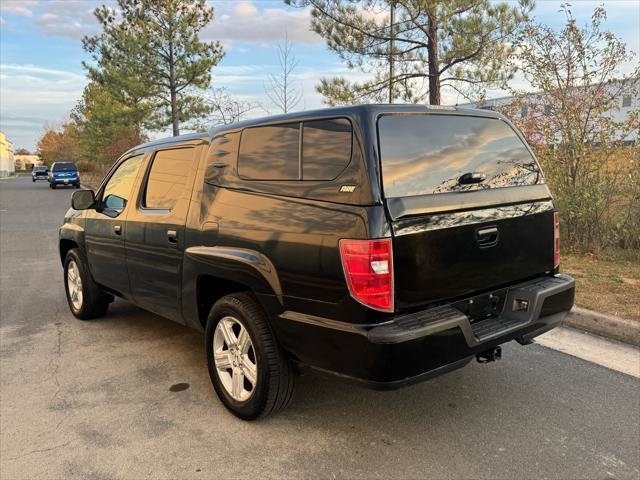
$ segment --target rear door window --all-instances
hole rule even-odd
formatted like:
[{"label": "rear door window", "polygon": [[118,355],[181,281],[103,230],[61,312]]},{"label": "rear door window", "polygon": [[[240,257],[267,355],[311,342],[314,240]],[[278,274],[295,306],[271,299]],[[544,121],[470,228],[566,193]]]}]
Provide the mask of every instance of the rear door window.
[{"label": "rear door window", "polygon": [[302,170],[303,180],[333,180],[341,173],[350,161],[352,146],[352,130],[351,123],[346,119],[330,119],[305,122],[303,127]]},{"label": "rear door window", "polygon": [[238,172],[241,177],[250,180],[300,180],[299,149],[300,138],[299,133],[300,123],[294,123],[260,127],[247,128],[242,133],[238,161]]},{"label": "rear door window", "polygon": [[185,190],[186,184],[191,168],[194,152],[194,148],[174,148],[176,149],[161,150],[156,153],[147,180],[143,201],[143,207],[148,209],[171,210]]},{"label": "rear door window", "polygon": [[[499,119],[458,115],[423,114],[419,115],[384,115],[378,121],[378,130],[384,193],[388,198],[527,185],[542,183],[542,177],[537,163],[521,139],[507,123]],[[478,173],[485,179],[481,182],[468,184],[459,181],[465,173]]]}]

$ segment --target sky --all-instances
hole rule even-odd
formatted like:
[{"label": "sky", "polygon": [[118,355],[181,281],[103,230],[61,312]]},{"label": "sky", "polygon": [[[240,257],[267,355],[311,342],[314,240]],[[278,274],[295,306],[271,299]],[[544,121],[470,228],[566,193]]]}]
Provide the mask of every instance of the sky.
[{"label": "sky", "polygon": [[[0,128],[14,144],[14,148],[33,150],[46,125],[55,125],[63,122],[78,100],[87,81],[81,62],[89,59],[81,44],[81,37],[99,32],[99,25],[91,14],[98,5],[112,4],[112,0],[0,0]],[[309,29],[310,13],[308,9],[293,8],[275,0],[209,0],[215,10],[215,19],[202,33],[203,40],[220,40],[225,48],[225,57],[213,71],[213,87],[224,87],[233,95],[261,105],[250,114],[259,117],[276,110],[264,92],[270,75],[278,71],[277,45],[287,33],[299,63],[295,73],[295,81],[303,96],[297,110],[322,107],[322,98],[313,88],[322,76],[345,76],[353,81],[365,78],[364,74],[348,70],[335,54],[326,47],[324,40]],[[638,54],[640,50],[640,0],[606,0],[602,1],[574,0],[572,10],[579,23],[587,23],[595,7],[603,3],[609,15],[605,27],[626,42],[629,48]],[[558,11],[562,1],[538,0],[534,14],[538,20],[557,28],[562,26],[564,16]],[[451,93],[444,93],[444,103],[461,103],[466,100]],[[490,91],[488,96],[500,96],[504,92]],[[632,71],[634,64],[624,66],[626,71]],[[516,76],[513,83],[524,82]]]}]

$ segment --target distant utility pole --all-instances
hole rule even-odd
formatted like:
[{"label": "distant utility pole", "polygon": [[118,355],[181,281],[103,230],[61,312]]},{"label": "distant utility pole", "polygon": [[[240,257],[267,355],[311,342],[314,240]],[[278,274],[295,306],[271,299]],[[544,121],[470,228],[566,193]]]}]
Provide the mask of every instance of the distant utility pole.
[{"label": "distant utility pole", "polygon": [[389,103],[394,104],[393,82],[394,76],[394,60],[393,56],[394,44],[394,33],[395,11],[395,0],[390,0],[390,34],[389,57]]}]

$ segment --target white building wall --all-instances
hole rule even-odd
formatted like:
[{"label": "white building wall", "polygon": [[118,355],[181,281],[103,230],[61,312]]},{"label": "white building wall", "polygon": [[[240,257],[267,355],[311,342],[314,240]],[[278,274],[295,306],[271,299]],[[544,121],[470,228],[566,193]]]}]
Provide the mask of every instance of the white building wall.
[{"label": "white building wall", "polygon": [[[640,97],[636,92],[635,96],[619,96],[618,101],[618,109],[614,108],[604,113],[603,115],[618,122],[624,121],[630,116],[631,112],[640,108]],[[458,106],[464,108],[474,108],[489,109],[493,110],[494,108],[507,106],[514,102],[515,97],[510,96],[485,100],[481,105],[474,103],[459,104]],[[640,145],[640,124],[637,129],[628,135],[624,140],[634,145]],[[529,114],[524,107],[513,120],[521,120]],[[537,94],[531,94],[529,101],[531,102],[535,100]]]},{"label": "white building wall", "polygon": [[4,177],[9,176],[13,174],[15,170],[15,165],[13,151],[13,144],[6,137],[4,133],[0,131],[0,177]]}]

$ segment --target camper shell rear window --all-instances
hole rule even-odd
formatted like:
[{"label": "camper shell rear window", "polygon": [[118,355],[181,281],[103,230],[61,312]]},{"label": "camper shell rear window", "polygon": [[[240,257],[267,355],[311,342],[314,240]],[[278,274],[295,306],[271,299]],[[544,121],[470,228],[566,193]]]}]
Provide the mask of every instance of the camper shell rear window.
[{"label": "camper shell rear window", "polygon": [[[543,179],[537,162],[521,138],[508,123],[498,118],[475,116],[439,114],[386,114],[378,118],[378,134],[384,194],[388,198],[456,192],[529,185],[542,183]],[[474,175],[475,181],[469,182],[470,174]]]}]

